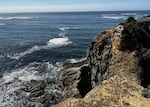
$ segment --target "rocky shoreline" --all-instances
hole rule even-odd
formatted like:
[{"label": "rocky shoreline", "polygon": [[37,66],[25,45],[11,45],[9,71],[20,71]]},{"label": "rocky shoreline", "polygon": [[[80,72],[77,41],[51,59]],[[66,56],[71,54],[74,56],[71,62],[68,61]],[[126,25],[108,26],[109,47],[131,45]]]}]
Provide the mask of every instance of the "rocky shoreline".
[{"label": "rocky shoreline", "polygon": [[58,104],[52,107],[149,107],[150,103],[150,74],[149,70],[150,58],[150,25],[149,21],[136,21],[133,17],[129,17],[126,22],[122,23],[117,26],[113,28],[102,32],[94,38],[87,50],[87,59],[86,61],[74,64],[66,64],[59,77],[58,82],[62,90],[63,96],[63,101]]}]

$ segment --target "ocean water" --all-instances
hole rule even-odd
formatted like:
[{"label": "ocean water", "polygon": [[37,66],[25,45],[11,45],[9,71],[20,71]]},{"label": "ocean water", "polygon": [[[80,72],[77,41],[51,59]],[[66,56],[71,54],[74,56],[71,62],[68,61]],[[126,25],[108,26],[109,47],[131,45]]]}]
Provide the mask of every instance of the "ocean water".
[{"label": "ocean water", "polygon": [[[67,61],[73,63],[79,61],[84,60],[86,56],[86,51],[92,39],[100,32],[111,27],[116,26],[121,22],[125,21],[128,16],[132,16],[139,20],[143,20],[143,16],[150,14],[150,11],[108,11],[104,12],[81,12],[49,13],[6,13],[0,14],[0,107],[15,107],[15,103],[16,105],[20,104],[18,99],[16,103],[13,97],[7,94],[14,92],[15,89],[18,89],[23,82],[33,80],[42,80],[48,78],[57,78],[57,75],[61,68],[63,63]],[[7,99],[8,100],[4,100],[6,95],[8,95]],[[4,86],[7,87],[4,92]]]}]

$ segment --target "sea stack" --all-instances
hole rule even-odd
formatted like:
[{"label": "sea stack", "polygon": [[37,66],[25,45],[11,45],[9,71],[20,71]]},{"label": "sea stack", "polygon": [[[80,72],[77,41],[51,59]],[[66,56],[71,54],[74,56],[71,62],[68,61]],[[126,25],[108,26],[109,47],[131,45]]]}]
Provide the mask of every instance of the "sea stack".
[{"label": "sea stack", "polygon": [[129,17],[126,21],[120,24],[119,25],[108,30],[103,31],[93,39],[87,51],[87,61],[85,64],[78,67],[71,68],[67,68],[68,70],[63,71],[60,77],[60,83],[63,88],[63,92],[66,99],[53,107],[150,107],[150,69],[149,71],[150,64],[150,34],[149,23],[142,21],[136,21],[133,17]]}]

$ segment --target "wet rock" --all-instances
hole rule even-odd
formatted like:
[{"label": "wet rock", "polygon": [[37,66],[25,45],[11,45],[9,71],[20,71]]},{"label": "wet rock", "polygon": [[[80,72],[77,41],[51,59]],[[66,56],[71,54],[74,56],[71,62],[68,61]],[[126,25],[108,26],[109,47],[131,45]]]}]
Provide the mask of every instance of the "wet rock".
[{"label": "wet rock", "polygon": [[27,101],[29,101],[33,103],[34,102],[38,102],[38,106],[40,103],[42,107],[47,107],[51,105],[56,104],[58,101],[59,103],[61,99],[62,101],[61,95],[62,97],[61,92],[59,92],[55,91],[56,87],[55,86],[53,91],[52,89],[51,91],[47,89],[49,87],[47,87],[48,85],[46,81],[44,80],[32,80],[28,82],[26,82],[21,86],[20,91],[24,91],[24,92],[26,95]]},{"label": "wet rock", "polygon": [[21,87],[21,90],[25,90],[23,91],[33,93],[35,92],[43,90],[46,88],[47,84],[45,81],[41,81],[31,80],[31,82],[28,82],[23,85],[23,87]]}]

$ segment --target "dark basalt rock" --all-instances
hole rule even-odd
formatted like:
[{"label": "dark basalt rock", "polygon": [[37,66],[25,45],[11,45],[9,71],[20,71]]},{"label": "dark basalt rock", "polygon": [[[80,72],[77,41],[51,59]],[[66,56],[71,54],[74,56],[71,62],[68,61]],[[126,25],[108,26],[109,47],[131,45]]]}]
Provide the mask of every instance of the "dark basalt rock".
[{"label": "dark basalt rock", "polygon": [[25,82],[20,89],[20,92],[26,94],[27,101],[30,102],[30,100],[33,104],[33,102],[37,102],[42,105],[40,106],[43,107],[47,107],[51,105],[56,104],[58,102],[60,102],[61,98],[61,94],[59,92],[57,93],[58,92],[48,91],[48,89],[46,89],[48,85],[46,81],[44,80],[30,80],[32,81]]},{"label": "dark basalt rock", "polygon": [[43,90],[46,88],[47,84],[45,81],[41,81],[31,80],[32,81],[27,83],[20,89],[23,90],[26,92],[34,93],[35,92]]},{"label": "dark basalt rock", "polygon": [[131,17],[130,16],[126,22],[122,24],[124,28],[123,33],[122,31],[122,36],[121,40],[122,38],[121,47],[122,45],[121,49],[128,50],[132,50],[141,49],[140,45],[141,46],[145,48],[150,48],[150,42],[149,44],[150,38],[150,32],[149,28],[145,23],[136,21],[134,18]]}]

